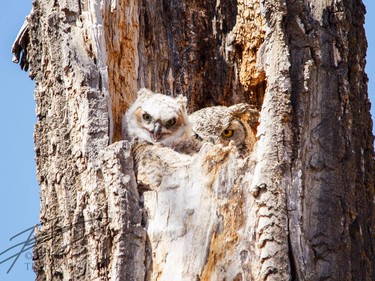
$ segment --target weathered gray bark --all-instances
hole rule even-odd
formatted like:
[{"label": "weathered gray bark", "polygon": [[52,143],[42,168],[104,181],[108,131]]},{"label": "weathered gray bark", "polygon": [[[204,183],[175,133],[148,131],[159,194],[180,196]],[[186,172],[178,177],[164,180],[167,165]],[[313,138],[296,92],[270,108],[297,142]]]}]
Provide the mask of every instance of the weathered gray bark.
[{"label": "weathered gray bark", "polygon": [[286,20],[286,31],[289,41],[291,68],[292,94],[291,99],[294,110],[293,124],[296,131],[293,149],[292,175],[293,183],[287,191],[288,202],[291,251],[295,266],[296,278],[311,280],[323,279],[342,280],[375,280],[374,261],[374,218],[374,177],[372,124],[369,113],[370,107],[367,92],[367,77],[364,72],[366,49],[367,45],[363,26],[364,22],[364,7],[361,1],[336,1],[329,5],[316,4],[308,6],[298,2],[288,4],[289,15]]},{"label": "weathered gray bark", "polygon": [[[37,123],[35,129],[37,172],[41,195],[41,228],[37,230],[33,264],[38,280],[345,280],[375,280],[375,228],[373,150],[372,125],[367,94],[367,78],[364,72],[366,43],[363,26],[364,8],[360,0],[310,1],[277,0],[167,1],[35,0],[28,24],[14,50],[18,61],[22,48],[27,58],[22,60],[22,68],[30,67],[30,76],[36,81]],[[121,116],[135,97],[137,88],[144,87],[174,95],[181,93],[188,97],[190,112],[205,106],[243,102],[254,104],[260,112],[256,146],[247,159],[236,158],[233,148],[205,145],[197,155],[164,158],[169,173],[154,168],[153,157],[160,159],[173,152],[144,145],[132,153],[127,142],[119,141]],[[153,171],[164,181],[146,182],[149,171]],[[138,163],[133,167],[133,155]]]}]

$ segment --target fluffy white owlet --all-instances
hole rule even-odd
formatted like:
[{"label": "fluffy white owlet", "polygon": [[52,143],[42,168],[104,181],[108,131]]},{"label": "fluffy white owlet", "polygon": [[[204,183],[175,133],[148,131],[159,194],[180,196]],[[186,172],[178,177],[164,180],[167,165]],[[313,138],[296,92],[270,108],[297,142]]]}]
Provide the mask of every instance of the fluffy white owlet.
[{"label": "fluffy white owlet", "polygon": [[241,103],[229,107],[223,106],[216,106],[204,108],[189,115],[189,119],[192,124],[192,131],[204,142],[211,142],[215,144],[219,143],[226,146],[232,141],[242,155],[248,152],[250,152],[255,142],[255,129],[258,118],[258,112],[249,105],[247,104]]},{"label": "fluffy white owlet", "polygon": [[179,96],[174,98],[158,93],[154,93],[147,89],[140,89],[136,100],[123,117],[123,126],[122,131],[124,139],[132,140],[136,138],[140,140],[153,144],[158,144],[169,147],[176,148],[182,148],[176,150],[183,150],[182,146],[188,146],[187,140],[192,139],[193,135],[188,118],[186,107],[187,99],[183,96]]}]

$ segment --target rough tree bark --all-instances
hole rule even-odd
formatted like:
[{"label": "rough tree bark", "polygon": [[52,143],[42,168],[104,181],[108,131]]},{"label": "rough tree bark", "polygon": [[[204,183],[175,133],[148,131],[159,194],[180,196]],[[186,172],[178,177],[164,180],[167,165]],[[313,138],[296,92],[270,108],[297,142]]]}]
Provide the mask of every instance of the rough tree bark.
[{"label": "rough tree bark", "polygon": [[[35,95],[38,121],[35,127],[35,148],[41,200],[40,218],[42,225],[36,232],[33,266],[39,280],[375,280],[375,250],[374,161],[372,127],[367,89],[367,77],[364,71],[367,45],[363,26],[365,10],[361,0],[278,0],[274,1],[250,0],[184,1],[127,0],[121,1],[97,0],[34,0],[32,11],[14,47],[15,58],[36,82]],[[249,102],[261,111],[254,151],[245,159],[236,158],[230,147],[204,146],[197,155],[187,157],[183,163],[173,163],[171,173],[163,175],[165,183],[146,182],[152,190],[146,192],[138,188],[132,161],[146,157],[149,146],[132,153],[128,142],[120,140],[120,120],[141,86],[172,95],[183,94],[188,97],[190,112],[206,106]],[[160,150],[137,169],[139,179]]]}]

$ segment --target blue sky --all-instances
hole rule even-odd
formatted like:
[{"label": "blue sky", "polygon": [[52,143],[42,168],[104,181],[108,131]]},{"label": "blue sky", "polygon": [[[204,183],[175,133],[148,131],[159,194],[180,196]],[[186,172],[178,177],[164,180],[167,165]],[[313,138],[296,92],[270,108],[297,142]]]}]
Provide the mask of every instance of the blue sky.
[{"label": "blue sky", "polygon": [[[0,187],[1,191],[0,204],[1,221],[0,234],[0,253],[11,246],[27,239],[28,233],[9,241],[11,237],[37,223],[39,218],[39,193],[35,173],[34,149],[33,140],[33,128],[36,120],[35,113],[35,104],[33,96],[34,83],[28,77],[28,73],[21,71],[16,64],[12,63],[11,46],[16,35],[31,7],[31,1],[27,0],[3,1],[0,11],[0,63],[1,101],[0,120],[2,131],[0,138],[0,176],[1,180]],[[21,254],[9,274],[6,273],[11,265],[12,261],[5,262],[0,265],[0,279],[5,281],[34,280],[35,275],[31,268],[30,251]],[[0,255],[0,262],[6,258],[17,253],[21,247]]]},{"label": "blue sky", "polygon": [[[375,30],[375,0],[363,0],[364,5],[365,4],[367,12],[366,17],[366,22],[365,24],[367,40],[368,41],[367,60],[366,71],[369,78],[368,91],[371,102],[372,103],[371,112],[374,121],[375,111],[375,33],[371,33]],[[373,131],[374,133],[374,128]]]},{"label": "blue sky", "polygon": [[[28,232],[16,237],[11,242],[9,238],[38,223],[39,215],[39,192],[35,174],[34,148],[33,141],[33,130],[35,122],[35,104],[33,96],[34,83],[28,77],[27,73],[21,71],[18,65],[12,63],[11,46],[23,22],[31,7],[31,0],[16,1],[3,1],[0,11],[0,73],[2,109],[0,113],[1,128],[3,132],[0,136],[0,174],[1,182],[0,213],[2,214],[0,231],[0,280],[9,281],[34,280],[35,276],[31,268],[30,251],[21,254],[11,270],[7,273],[14,259],[1,263],[5,258],[18,253],[22,246],[5,253],[1,253],[10,247],[25,240],[30,233]],[[375,105],[375,35],[371,32],[367,32],[369,46],[366,70],[370,78],[369,87],[370,98]],[[367,7],[366,29],[370,30],[375,27],[375,0],[364,0]],[[375,109],[373,105],[372,113],[374,117]]]}]

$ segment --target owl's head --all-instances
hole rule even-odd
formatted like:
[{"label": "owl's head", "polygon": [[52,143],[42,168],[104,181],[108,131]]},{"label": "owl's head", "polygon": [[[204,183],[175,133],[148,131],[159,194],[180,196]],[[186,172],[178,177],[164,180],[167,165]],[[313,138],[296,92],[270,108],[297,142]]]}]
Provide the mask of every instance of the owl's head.
[{"label": "owl's head", "polygon": [[193,132],[203,141],[216,143],[220,143],[228,146],[231,141],[241,151],[249,151],[255,142],[255,132],[253,128],[255,129],[258,115],[248,104],[241,103],[243,104],[237,104],[229,107],[223,106],[216,106],[204,108],[193,113],[189,116]]},{"label": "owl's head", "polygon": [[186,107],[187,101],[185,97],[181,96],[174,98],[151,91],[143,88],[139,92],[136,100],[125,115],[125,119],[127,134],[131,139],[137,138],[150,143],[159,143],[166,146],[170,146],[171,145],[184,136],[189,129],[189,125]]}]

